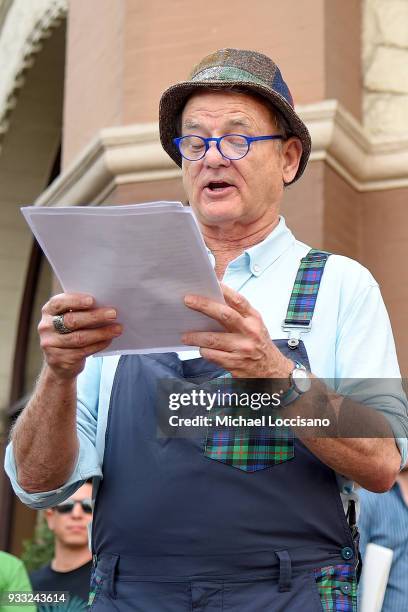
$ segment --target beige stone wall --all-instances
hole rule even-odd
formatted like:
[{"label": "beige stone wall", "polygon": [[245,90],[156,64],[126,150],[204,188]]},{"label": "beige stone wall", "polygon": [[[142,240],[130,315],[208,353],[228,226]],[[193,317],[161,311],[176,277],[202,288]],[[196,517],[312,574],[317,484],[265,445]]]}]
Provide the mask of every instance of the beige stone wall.
[{"label": "beige stone wall", "polygon": [[[375,139],[391,143],[400,142],[400,156],[408,151],[408,0],[364,0],[363,57],[364,91],[364,126]],[[361,198],[361,230],[359,240],[362,263],[368,266],[379,282],[392,322],[402,373],[408,376],[408,269],[405,264],[408,259],[407,227],[408,223],[408,188],[366,192]]]},{"label": "beige stone wall", "polygon": [[288,225],[291,229],[298,239],[316,248],[325,248],[325,244],[324,221],[323,217],[324,209],[324,185],[325,163],[317,161],[308,164],[306,171],[300,180],[293,185],[286,188],[284,195],[281,211]]},{"label": "beige stone wall", "polygon": [[222,2],[210,0],[204,3],[196,3],[186,0],[140,2],[133,0],[70,0],[65,115],[64,167],[68,166],[101,128],[114,125],[138,124],[157,120],[159,99],[163,90],[175,81],[185,79],[194,64],[207,54],[223,47],[237,47],[255,49],[272,56],[281,68],[297,105],[311,104],[328,98],[336,99],[359,120],[361,116],[361,0],[311,0],[307,2],[283,2],[279,0],[257,0],[251,4],[244,0]]},{"label": "beige stone wall", "polygon": [[361,261],[361,225],[362,221],[360,200],[362,195],[351,186],[330,167],[326,167],[324,175],[324,225],[325,247],[328,251],[342,255]]},{"label": "beige stone wall", "polygon": [[108,126],[157,121],[160,95],[165,88],[174,82],[186,78],[193,65],[205,55],[219,48],[230,46],[255,49],[271,55],[281,67],[297,104],[305,104],[325,99],[325,55],[324,0],[285,3],[280,0],[257,0],[251,5],[245,0],[222,2],[212,0],[202,3],[185,0],[140,2],[133,0],[70,0],[65,115],[64,168],[68,165],[100,130]]},{"label": "beige stone wall", "polygon": [[361,216],[362,220],[360,238],[362,263],[368,267],[380,285],[386,306],[389,312],[393,328],[401,370],[404,376],[408,377],[408,267],[406,263],[408,259],[408,243],[407,239],[408,213],[407,205],[408,199],[408,189],[396,189],[396,190],[372,192],[361,195]]},{"label": "beige stone wall", "polygon": [[361,120],[362,114],[362,94],[361,83],[362,79],[361,60],[362,0],[327,0],[324,4],[325,20],[325,98],[338,100],[356,119]]},{"label": "beige stone wall", "polygon": [[126,0],[127,10],[125,52],[125,75],[126,91],[124,113],[125,122],[156,120],[158,103],[162,90],[174,82],[186,78],[194,64],[207,54],[224,47],[236,47],[254,49],[270,55],[281,67],[297,104],[313,102],[324,98],[324,0],[313,0],[309,2],[283,2],[279,0],[258,0],[249,4],[247,0],[194,2],[187,0],[165,3],[155,0],[139,3]]},{"label": "beige stone wall", "polygon": [[365,0],[364,5],[363,65],[364,75],[364,124],[372,134],[379,135],[398,136],[408,132],[408,0]]},{"label": "beige stone wall", "polygon": [[66,66],[66,81],[64,107],[64,135],[62,157],[62,164],[64,168],[94,138],[101,128],[121,124],[123,115],[123,100],[125,95],[123,79],[123,60],[124,0],[71,0],[69,4],[68,31]]}]

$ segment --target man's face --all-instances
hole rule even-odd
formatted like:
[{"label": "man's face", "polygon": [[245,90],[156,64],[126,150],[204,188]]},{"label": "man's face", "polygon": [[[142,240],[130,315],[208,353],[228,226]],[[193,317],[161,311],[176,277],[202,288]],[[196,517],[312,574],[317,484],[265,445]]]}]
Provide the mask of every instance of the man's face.
[{"label": "man's face", "polygon": [[[86,513],[78,502],[75,504],[71,512],[64,513],[60,513],[55,509],[50,509],[46,511],[46,516],[49,528],[54,532],[55,538],[67,547],[80,548],[88,545],[88,532],[87,527],[92,518],[92,514]],[[85,484],[76,491],[69,499],[74,501],[91,500],[92,492],[92,486],[89,484]]]},{"label": "man's face", "polygon": [[[232,161],[222,157],[214,143],[210,143],[210,148],[203,159],[196,161],[183,160],[183,183],[190,203],[201,223],[207,226],[248,226],[255,223],[261,226],[265,226],[276,221],[283,192],[283,181],[292,180],[285,175],[287,160],[285,153],[286,144],[270,140],[251,143],[249,152],[244,158]],[[231,92],[201,92],[190,97],[182,113],[182,135],[193,134],[205,137],[217,137],[231,133],[237,133],[249,136],[260,136],[278,134],[274,118],[269,108],[256,98],[246,94]]]}]

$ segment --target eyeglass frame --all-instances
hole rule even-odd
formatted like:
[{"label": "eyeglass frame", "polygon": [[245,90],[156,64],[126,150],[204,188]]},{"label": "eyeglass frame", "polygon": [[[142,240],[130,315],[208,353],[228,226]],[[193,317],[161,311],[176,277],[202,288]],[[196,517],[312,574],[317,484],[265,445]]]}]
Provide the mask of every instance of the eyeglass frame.
[{"label": "eyeglass frame", "polygon": [[[72,513],[77,503],[81,505],[82,511],[86,514],[92,514],[93,511],[92,506],[92,501],[90,498],[86,498],[82,500],[77,500],[69,499],[53,507],[59,514],[68,514]],[[70,509],[65,509],[69,506],[71,506]],[[84,504],[86,504],[86,508],[84,508]],[[62,510],[61,508],[66,508]]]},{"label": "eyeglass frame", "polygon": [[[209,143],[212,141],[216,142],[217,149],[223,158],[228,159],[231,161],[236,161],[244,158],[249,152],[251,143],[257,141],[285,139],[284,135],[271,135],[250,137],[242,134],[230,133],[232,134],[225,134],[220,137],[208,137],[208,138],[194,134],[189,134],[179,137],[173,138],[173,142],[177,147],[182,157],[188,161],[199,161],[205,157],[209,149]],[[236,158],[231,158],[224,155],[220,148],[220,140],[229,136],[239,136],[245,139],[247,142],[248,147],[246,153],[240,157]],[[191,159],[184,156],[181,150],[180,145],[182,140],[189,137],[194,137],[199,138],[204,142],[205,150],[202,156],[196,159]]]}]

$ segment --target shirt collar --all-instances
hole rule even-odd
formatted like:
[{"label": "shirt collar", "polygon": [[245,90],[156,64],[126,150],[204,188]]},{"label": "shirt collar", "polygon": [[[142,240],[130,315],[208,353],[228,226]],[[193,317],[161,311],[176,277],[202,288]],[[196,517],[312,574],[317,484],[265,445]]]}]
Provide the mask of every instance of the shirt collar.
[{"label": "shirt collar", "polygon": [[[280,216],[278,225],[273,230],[263,241],[247,249],[240,255],[228,264],[228,268],[248,268],[254,276],[259,276],[283,254],[295,241],[295,239],[291,231],[287,228],[284,217]],[[208,247],[206,248],[211,260],[215,262],[214,257]]]},{"label": "shirt collar", "polygon": [[270,234],[261,242],[246,250],[245,253],[249,256],[251,273],[258,277],[264,270],[274,263],[295,241],[293,234],[286,226],[285,219],[281,216],[278,224]]}]

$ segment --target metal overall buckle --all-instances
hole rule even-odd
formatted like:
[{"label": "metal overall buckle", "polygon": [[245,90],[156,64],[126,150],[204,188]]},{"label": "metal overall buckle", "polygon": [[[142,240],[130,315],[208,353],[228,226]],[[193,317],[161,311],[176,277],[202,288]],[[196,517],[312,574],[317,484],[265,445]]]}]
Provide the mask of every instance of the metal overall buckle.
[{"label": "metal overall buckle", "polygon": [[312,325],[312,320],[305,324],[285,323],[285,319],[282,324],[282,330],[288,333],[288,347],[293,350],[299,345],[300,337],[301,334],[310,332]]}]

